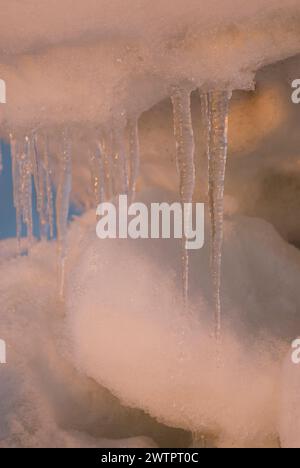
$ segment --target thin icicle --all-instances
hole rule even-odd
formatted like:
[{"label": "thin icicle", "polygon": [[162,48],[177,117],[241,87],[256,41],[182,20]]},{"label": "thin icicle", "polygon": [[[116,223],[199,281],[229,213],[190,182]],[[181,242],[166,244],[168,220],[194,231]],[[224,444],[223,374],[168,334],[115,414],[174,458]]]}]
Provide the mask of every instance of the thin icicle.
[{"label": "thin icicle", "polygon": [[196,432],[192,432],[192,438],[193,442],[192,443],[191,448],[196,448],[205,449],[206,447],[206,440],[205,435]]},{"label": "thin icicle", "polygon": [[110,199],[114,192],[114,161],[112,161],[112,133],[108,132],[99,139],[98,143],[98,147],[102,158],[103,172],[103,183],[104,191],[103,193],[104,199]]},{"label": "thin icicle", "polygon": [[44,142],[44,148],[43,157],[45,174],[46,196],[46,212],[47,220],[49,227],[49,232],[50,238],[54,238],[54,224],[53,201],[52,184],[51,179],[51,171],[49,161],[49,149],[48,138],[46,135]]},{"label": "thin icicle", "polygon": [[98,141],[96,150],[90,153],[90,166],[92,186],[95,202],[97,206],[104,201],[104,193],[105,189],[104,176],[104,167],[103,160],[102,147],[100,142]]},{"label": "thin icicle", "polygon": [[133,118],[128,121],[129,143],[130,172],[129,194],[131,202],[134,201],[136,192],[136,184],[139,173],[140,163],[140,150],[139,143],[138,122],[138,118]]},{"label": "thin icicle", "polygon": [[114,127],[113,134],[113,140],[112,144],[113,148],[114,172],[114,194],[128,194],[128,173],[126,153],[125,149],[124,140],[124,129],[122,126]]},{"label": "thin icicle", "polygon": [[35,186],[37,201],[37,210],[39,215],[40,227],[40,235],[42,239],[47,239],[47,219],[45,189],[45,170],[42,158],[38,148],[38,138],[35,133],[32,138],[31,145],[31,156],[33,171],[33,178]]},{"label": "thin icicle", "polygon": [[30,146],[30,152],[32,168],[33,178],[36,192],[37,202],[37,207],[38,213],[40,210],[41,200],[41,196],[39,188],[40,184],[39,177],[38,165],[39,161],[38,160],[37,143],[37,139],[36,134],[34,134],[31,139]]},{"label": "thin icicle", "polygon": [[207,159],[209,162],[210,141],[211,124],[209,110],[209,97],[208,93],[202,93],[200,90],[199,92],[201,108],[202,124],[203,130],[203,134],[205,145],[205,151]]},{"label": "thin icicle", "polygon": [[220,299],[221,277],[222,243],[223,245],[223,225],[224,211],[223,206],[224,192],[225,174],[227,154],[228,119],[229,103],[231,95],[228,91],[211,91],[207,96],[206,110],[204,110],[208,117],[209,145],[208,149],[209,173],[209,202],[211,221],[212,242],[211,255],[211,264],[214,294],[215,320],[215,335],[219,340],[221,332],[221,303]]},{"label": "thin icicle", "polygon": [[70,140],[65,131],[63,134],[63,149],[60,164],[60,168],[59,181],[57,189],[56,200],[57,235],[58,241],[59,271],[59,292],[61,297],[63,297],[64,293],[65,264],[67,253],[67,234],[68,220],[70,196],[72,183],[72,164],[71,157]]},{"label": "thin icicle", "polygon": [[18,242],[19,252],[21,248],[21,237],[22,221],[21,196],[21,183],[20,164],[18,150],[18,145],[16,140],[12,134],[10,134],[10,145],[11,151],[12,169],[13,191],[13,199],[14,205],[16,212],[16,234]]},{"label": "thin icicle", "polygon": [[[192,204],[195,182],[194,149],[194,139],[191,114],[190,92],[184,89],[176,88],[173,93],[172,97],[174,121],[174,131],[176,143],[176,161],[179,172],[180,184],[180,196],[182,204],[187,203]],[[186,237],[183,238],[182,255],[183,292],[185,306],[188,305],[189,271],[189,256],[186,247]]]},{"label": "thin icicle", "polygon": [[20,168],[21,184],[21,190],[20,199],[22,210],[22,217],[27,229],[27,248],[29,249],[33,242],[33,225],[32,202],[32,166],[30,156],[30,140],[26,135],[25,139],[23,149],[21,153]]}]

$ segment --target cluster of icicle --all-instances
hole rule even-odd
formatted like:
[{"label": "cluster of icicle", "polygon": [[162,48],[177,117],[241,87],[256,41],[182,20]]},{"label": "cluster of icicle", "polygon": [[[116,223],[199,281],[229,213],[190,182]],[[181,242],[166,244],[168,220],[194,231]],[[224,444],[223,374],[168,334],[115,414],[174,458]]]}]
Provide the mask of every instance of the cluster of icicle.
[{"label": "cluster of icicle", "polygon": [[32,208],[33,192],[33,187],[32,180],[34,180],[34,186],[36,191],[37,205],[37,210],[39,214],[40,224],[40,232],[42,238],[53,237],[54,233],[53,208],[51,174],[49,164],[49,158],[47,138],[39,140],[36,134],[19,139],[16,139],[12,133],[10,135],[13,187],[13,199],[16,212],[16,230],[19,246],[21,245],[22,225],[24,223],[27,232],[28,248],[33,242],[33,212]]},{"label": "cluster of icicle", "polygon": [[[228,115],[231,93],[227,91],[213,91],[206,93],[200,92],[201,108],[206,137],[206,149],[208,164],[208,195],[211,223],[211,271],[213,284],[215,319],[215,336],[219,340],[221,331],[221,303],[220,298],[221,276],[221,266],[223,235],[223,224],[224,212],[223,208],[225,173],[227,154]],[[176,143],[176,161],[180,182],[180,197],[182,203],[192,203],[195,183],[194,141],[191,112],[190,92],[185,89],[177,87],[173,92],[172,97],[174,121],[174,131]],[[182,258],[183,293],[185,306],[188,307],[189,263],[188,251],[185,246],[186,239],[183,239]]]},{"label": "cluster of icicle", "polygon": [[[32,211],[33,189],[35,190],[39,217],[41,238],[53,238],[54,228],[56,224],[59,256],[59,288],[62,296],[64,285],[64,268],[67,252],[67,233],[70,197],[72,182],[72,147],[75,143],[72,135],[66,129],[62,133],[60,141],[59,173],[56,190],[56,202],[54,207],[53,185],[48,138],[45,134],[33,132],[19,139],[10,134],[12,165],[14,206],[16,211],[17,237],[20,244],[22,232],[22,224],[26,226],[28,247],[33,241],[33,218]],[[211,260],[215,315],[215,335],[219,338],[221,329],[221,308],[220,299],[221,257],[223,233],[223,201],[227,147],[227,127],[230,93],[226,91],[212,91],[207,93],[200,93],[203,120],[206,131],[209,184],[208,190],[211,221]],[[130,201],[134,200],[139,169],[139,149],[138,118],[133,118],[127,121],[128,147],[124,144],[124,126],[117,126],[107,135],[97,138],[89,155],[89,162],[95,205],[118,194],[128,194]],[[194,140],[191,111],[191,92],[183,88],[174,87],[171,98],[173,103],[174,131],[176,146],[176,162],[180,183],[180,199],[182,203],[192,203],[195,183]],[[186,239],[183,238],[182,255],[183,301],[188,308],[189,260]],[[56,223],[54,223],[54,213],[56,213]]]},{"label": "cluster of icicle", "polygon": [[[36,196],[36,208],[39,219],[39,230],[41,239],[50,239],[57,235],[58,247],[58,262],[59,290],[62,297],[64,293],[64,272],[67,253],[67,235],[70,199],[72,186],[72,149],[76,143],[76,136],[69,129],[64,129],[56,139],[60,142],[50,149],[48,136],[44,132],[35,131],[17,137],[10,133],[10,140],[12,167],[13,191],[13,198],[16,215],[16,232],[20,253],[22,249],[22,234],[26,234],[26,247],[28,254],[34,241],[33,216],[33,208],[34,192]],[[100,136],[92,142],[89,157],[89,162],[94,200],[96,205],[118,194],[128,194],[131,201],[134,199],[139,168],[139,155],[138,122],[135,117],[128,121],[128,150],[124,142],[125,127],[118,126],[106,134]],[[55,156],[59,166],[58,176],[55,180],[56,184],[56,191],[54,195],[53,167],[52,160]],[[0,155],[0,167],[2,167],[2,155]],[[60,154],[54,155],[54,151]]]}]

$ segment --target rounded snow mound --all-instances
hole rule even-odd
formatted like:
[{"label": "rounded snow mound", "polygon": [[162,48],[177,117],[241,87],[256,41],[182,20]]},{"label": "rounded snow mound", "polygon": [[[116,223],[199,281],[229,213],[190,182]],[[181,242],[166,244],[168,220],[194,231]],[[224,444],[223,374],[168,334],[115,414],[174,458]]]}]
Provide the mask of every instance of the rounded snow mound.
[{"label": "rounded snow mound", "polygon": [[127,405],[143,409],[164,423],[194,431],[212,431],[221,437],[220,445],[230,443],[238,446],[276,440],[278,429],[279,394],[281,379],[280,370],[281,362],[300,323],[298,312],[300,301],[298,282],[300,271],[300,255],[297,250],[284,242],[269,224],[261,220],[234,217],[226,221],[223,263],[223,333],[222,342],[219,346],[211,335],[213,310],[210,304],[209,254],[207,247],[191,255],[191,311],[187,316],[180,305],[180,246],[172,241],[100,240],[96,237],[94,215],[88,215],[74,228],[70,238],[71,245],[77,245],[70,260],[67,300],[67,321],[74,361],[80,370],[108,388]]}]

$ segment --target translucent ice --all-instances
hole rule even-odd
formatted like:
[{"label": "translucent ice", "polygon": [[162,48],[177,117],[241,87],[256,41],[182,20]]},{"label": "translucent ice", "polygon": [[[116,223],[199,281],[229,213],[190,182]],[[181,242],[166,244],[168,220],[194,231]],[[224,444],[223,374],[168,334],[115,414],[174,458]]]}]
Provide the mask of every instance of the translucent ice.
[{"label": "translucent ice", "polygon": [[[207,97],[207,113],[208,141],[208,154],[209,204],[211,220],[211,235],[212,239],[211,256],[211,261],[212,275],[214,290],[215,314],[215,334],[217,338],[220,337],[221,329],[221,297],[220,299],[221,283],[222,249],[223,241],[224,205],[224,194],[225,176],[228,142],[228,127],[229,101],[230,93],[227,91],[211,91]],[[201,103],[205,106],[205,101]]]},{"label": "translucent ice", "polygon": [[[182,205],[187,204],[191,206],[195,185],[194,141],[191,112],[190,96],[190,92],[179,88],[175,88],[172,95],[174,126],[174,132],[176,144],[176,163],[179,174],[179,192]],[[189,267],[189,258],[186,246],[186,237],[183,237],[182,254],[183,297],[186,305],[188,304]],[[191,217],[191,208],[189,214]]]}]

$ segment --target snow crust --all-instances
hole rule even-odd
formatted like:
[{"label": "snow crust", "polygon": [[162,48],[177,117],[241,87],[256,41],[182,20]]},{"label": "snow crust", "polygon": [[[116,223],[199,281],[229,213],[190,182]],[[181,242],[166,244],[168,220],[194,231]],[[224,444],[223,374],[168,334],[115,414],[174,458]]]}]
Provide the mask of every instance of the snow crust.
[{"label": "snow crust", "polygon": [[139,114],[170,95],[172,86],[182,83],[188,89],[217,87],[239,89],[252,87],[255,72],[264,65],[299,53],[300,25],[300,8],[298,0],[288,0],[283,3],[277,0],[262,0],[251,2],[244,0],[192,0],[188,2],[163,0],[154,8],[150,0],[110,1],[104,0],[72,1],[1,0],[0,5],[0,76],[7,82],[7,105],[1,107],[2,128],[31,128],[85,122],[104,126],[121,121],[128,115]]}]

